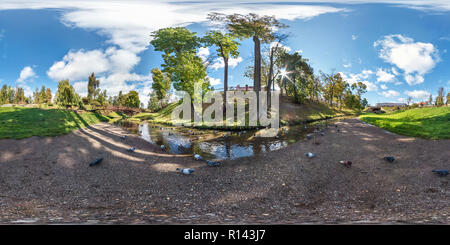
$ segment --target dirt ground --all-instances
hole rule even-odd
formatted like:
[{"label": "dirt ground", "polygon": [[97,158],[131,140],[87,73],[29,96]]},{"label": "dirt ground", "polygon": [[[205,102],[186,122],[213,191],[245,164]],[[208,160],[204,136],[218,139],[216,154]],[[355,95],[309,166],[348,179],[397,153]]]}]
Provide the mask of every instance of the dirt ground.
[{"label": "dirt ground", "polygon": [[[264,155],[225,161],[219,167],[209,167],[203,162],[193,160],[192,156],[166,154],[160,149],[118,127],[103,123],[62,136],[41,138],[36,137],[20,140],[0,140],[0,223],[98,223],[205,224],[216,223],[239,224],[360,223],[450,223],[450,194],[449,177],[440,177],[431,172],[432,168],[450,168],[450,140],[428,140],[399,136],[354,119],[350,119],[337,123],[340,133],[334,127],[328,128],[324,136],[318,136],[321,145],[314,145],[311,140],[303,140],[277,151]],[[197,171],[189,176],[174,171],[178,167],[192,167]],[[99,166],[89,167],[88,163],[100,157],[106,158]],[[354,163],[350,169],[338,164],[339,160],[349,160]],[[390,155],[397,157],[394,163],[385,162],[382,157]],[[319,154],[316,158],[308,159],[304,156],[305,151]],[[132,153],[125,150],[134,145],[138,149]],[[125,134],[129,136],[124,141],[119,137]]]}]

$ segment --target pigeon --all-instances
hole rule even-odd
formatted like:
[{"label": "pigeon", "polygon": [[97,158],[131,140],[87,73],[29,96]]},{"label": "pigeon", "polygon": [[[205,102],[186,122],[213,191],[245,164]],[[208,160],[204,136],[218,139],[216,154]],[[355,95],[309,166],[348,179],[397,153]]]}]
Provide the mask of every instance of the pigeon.
[{"label": "pigeon", "polygon": [[307,158],[312,158],[316,156],[316,154],[309,152],[304,154],[306,155],[305,156],[309,157]]},{"label": "pigeon", "polygon": [[136,148],[134,147],[132,147],[128,149],[128,151],[133,152],[134,152]]},{"label": "pigeon", "polygon": [[195,170],[190,168],[180,169],[181,168],[176,168],[176,170],[184,174],[188,175],[194,172]]},{"label": "pigeon", "polygon": [[320,132],[320,135],[323,136],[326,134],[324,132]]},{"label": "pigeon", "polygon": [[352,162],[351,161],[339,161],[340,163],[349,168],[350,166],[351,168]]},{"label": "pigeon", "polygon": [[125,139],[126,139],[126,136],[124,135],[120,138]]},{"label": "pigeon", "polygon": [[306,137],[308,139],[312,139],[313,137],[313,135],[311,134],[307,134]]},{"label": "pigeon", "polygon": [[165,145],[162,145],[160,146],[161,150],[165,150]]},{"label": "pigeon", "polygon": [[394,162],[395,160],[395,158],[391,156],[387,156],[383,158],[385,160],[389,162]]},{"label": "pigeon", "polygon": [[209,166],[216,166],[220,165],[220,162],[210,161],[211,160],[206,160],[206,162],[208,165]]},{"label": "pigeon", "polygon": [[100,158],[95,161],[90,163],[89,166],[94,166],[100,164],[103,160],[105,158]]},{"label": "pigeon", "polygon": [[449,170],[443,169],[436,169],[431,171],[439,175],[440,176],[447,176],[449,174]]},{"label": "pigeon", "polygon": [[202,157],[198,154],[194,154],[194,159],[197,160],[201,160],[204,158]]}]

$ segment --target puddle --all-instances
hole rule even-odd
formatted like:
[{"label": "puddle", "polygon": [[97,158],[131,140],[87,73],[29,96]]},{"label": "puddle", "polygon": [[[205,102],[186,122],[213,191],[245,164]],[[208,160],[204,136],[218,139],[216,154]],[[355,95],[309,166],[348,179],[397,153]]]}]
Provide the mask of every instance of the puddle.
[{"label": "puddle", "polygon": [[312,133],[316,127],[323,128],[341,119],[330,119],[312,123],[289,126],[285,126],[280,129],[278,135],[274,137],[258,137],[260,130],[235,131],[205,130],[201,130],[190,128],[178,127],[162,125],[144,122],[140,124],[128,121],[123,121],[117,122],[117,124],[138,135],[145,140],[153,144],[160,145],[165,145],[168,152],[179,154],[198,154],[207,159],[221,160],[252,156],[280,149],[305,138],[307,134]]}]

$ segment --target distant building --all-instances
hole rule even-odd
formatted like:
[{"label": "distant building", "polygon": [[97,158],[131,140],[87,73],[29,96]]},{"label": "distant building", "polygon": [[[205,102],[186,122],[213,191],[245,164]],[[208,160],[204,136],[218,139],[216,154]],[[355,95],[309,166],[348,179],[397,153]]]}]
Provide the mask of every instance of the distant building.
[{"label": "distant building", "polygon": [[378,103],[377,102],[376,107],[405,107],[408,105],[405,103]]}]

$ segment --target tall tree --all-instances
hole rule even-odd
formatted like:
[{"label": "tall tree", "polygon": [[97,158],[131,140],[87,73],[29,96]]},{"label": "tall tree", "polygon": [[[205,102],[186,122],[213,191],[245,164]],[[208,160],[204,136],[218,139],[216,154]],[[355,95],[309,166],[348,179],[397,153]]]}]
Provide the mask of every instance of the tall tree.
[{"label": "tall tree", "polygon": [[49,88],[47,88],[45,93],[46,95],[46,99],[47,103],[51,103],[52,101],[52,96],[51,89]]},{"label": "tall tree", "polygon": [[441,86],[438,90],[438,94],[436,98],[435,104],[437,105],[435,106],[440,106],[444,105],[444,88],[442,87]]},{"label": "tall tree", "polygon": [[[224,93],[225,103],[227,103],[227,97],[226,93],[228,90],[228,69],[229,61],[230,57],[235,58],[239,56],[238,48],[239,44],[235,39],[236,37],[229,33],[222,34],[224,33],[217,31],[210,31],[206,33],[204,39],[203,37],[203,41],[208,47],[213,45],[217,47],[216,51],[219,56],[223,59],[224,63]],[[210,19],[214,17],[209,16]]]},{"label": "tall tree", "polygon": [[8,99],[7,86],[8,85],[4,84],[1,89],[0,92],[0,105],[2,104],[6,104],[8,103]]},{"label": "tall tree", "polygon": [[39,94],[39,99],[40,103],[47,103],[47,99],[45,86],[42,86],[40,91]]},{"label": "tall tree", "polygon": [[205,92],[209,87],[209,82],[205,81],[206,75],[206,69],[200,57],[199,58],[196,54],[197,49],[201,46],[200,39],[196,34],[183,27],[178,27],[174,28],[166,28],[158,30],[152,33],[153,40],[151,42],[156,51],[162,51],[163,53],[164,64],[162,64],[163,69],[162,71],[169,75],[170,79],[173,83],[174,88],[179,91],[184,91],[191,94],[191,99],[194,92],[194,84],[197,82],[203,82],[202,87]]},{"label": "tall tree", "polygon": [[88,81],[88,97],[91,102],[96,99],[97,96],[99,92],[98,87],[99,89],[100,81],[97,79],[96,78],[94,72],[89,76]]},{"label": "tall tree", "polygon": [[60,105],[68,107],[78,104],[80,100],[79,96],[75,91],[73,87],[69,82],[68,80],[58,81],[58,88],[55,97],[55,102]]},{"label": "tall tree", "polygon": [[125,105],[125,106],[130,107],[139,108],[140,104],[139,95],[137,91],[130,91],[130,92],[126,94]]},{"label": "tall tree", "polygon": [[[275,34],[276,30],[287,27],[286,25],[280,22],[273,16],[266,15],[262,16],[252,13],[246,15],[238,14],[225,15],[218,13],[212,13],[208,16],[211,20],[216,21],[226,22],[226,26],[229,31],[240,39],[242,40],[252,38],[254,45],[254,91],[261,92],[261,43],[266,44],[272,42],[275,38]],[[257,112],[259,116],[259,95],[257,92]]]},{"label": "tall tree", "polygon": [[161,106],[161,108],[164,106],[163,103],[164,98],[166,97],[167,93],[170,89],[171,83],[170,78],[165,74],[158,68],[154,68],[151,72],[152,74],[152,81],[153,79],[152,88],[155,91],[156,95],[160,102]]}]

